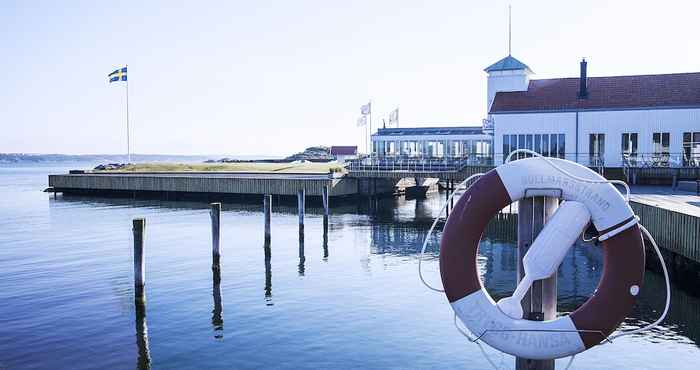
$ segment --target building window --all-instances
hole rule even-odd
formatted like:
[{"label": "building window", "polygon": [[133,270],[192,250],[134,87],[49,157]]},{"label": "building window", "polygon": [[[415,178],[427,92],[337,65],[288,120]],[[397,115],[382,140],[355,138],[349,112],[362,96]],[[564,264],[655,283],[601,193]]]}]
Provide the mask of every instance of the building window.
[{"label": "building window", "polygon": [[542,150],[541,154],[544,156],[550,156],[550,152],[549,151],[550,147],[549,140],[549,135],[545,134],[543,135],[542,136]]},{"label": "building window", "polygon": [[605,134],[596,133],[592,134],[589,134],[589,163],[591,166],[595,166],[599,167],[604,165],[604,156],[605,138]]},{"label": "building window", "polygon": [[[532,150],[544,156],[549,156],[561,158],[565,157],[565,134],[523,134],[521,135],[503,135],[503,160],[505,161],[509,154],[518,149],[525,149]],[[529,157],[526,153],[519,153],[514,159],[519,159]]]},{"label": "building window", "polygon": [[700,166],[700,132],[683,132],[683,166]]},{"label": "building window", "polygon": [[652,160],[654,165],[659,166],[667,167],[669,165],[670,153],[670,133],[666,132],[661,133],[652,133],[653,153]]},{"label": "building window", "polygon": [[623,133],[622,136],[621,148],[623,163],[627,165],[636,165],[636,159],[638,152],[638,133]]}]

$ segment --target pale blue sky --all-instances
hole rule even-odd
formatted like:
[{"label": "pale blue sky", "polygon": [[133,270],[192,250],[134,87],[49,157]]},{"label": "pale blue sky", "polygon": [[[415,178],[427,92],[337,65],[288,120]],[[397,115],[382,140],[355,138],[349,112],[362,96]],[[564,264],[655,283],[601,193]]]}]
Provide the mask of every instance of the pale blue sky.
[{"label": "pale blue sky", "polygon": [[587,1],[225,1],[221,2],[127,1],[38,1],[0,2],[0,66],[4,77],[0,79],[1,123],[0,152],[75,153],[121,153],[125,152],[124,87],[107,83],[107,73],[128,62],[133,152],[179,154],[260,154],[285,155],[312,145],[359,144],[364,132],[355,126],[360,106],[372,98],[375,124],[396,106],[400,106],[401,125],[478,125],[485,114],[485,74],[483,68],[507,55],[507,5],[513,4],[513,55],[530,66],[539,78],[577,76],[580,57],[588,57],[590,76],[700,71],[700,48],[697,43],[699,6],[693,2]]}]

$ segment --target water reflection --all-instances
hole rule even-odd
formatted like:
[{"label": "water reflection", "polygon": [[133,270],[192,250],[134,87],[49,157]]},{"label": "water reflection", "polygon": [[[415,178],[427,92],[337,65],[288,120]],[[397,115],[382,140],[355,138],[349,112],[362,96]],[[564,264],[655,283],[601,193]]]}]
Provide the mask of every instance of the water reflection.
[{"label": "water reflection", "polygon": [[151,360],[149,346],[148,331],[146,319],[146,308],[144,303],[137,301],[135,304],[135,312],[136,318],[135,322],[136,328],[136,339],[138,351],[137,364],[137,369],[142,370],[151,369]]},{"label": "water reflection", "polygon": [[[370,246],[370,255],[417,256],[438,208],[428,198],[414,203],[397,201],[391,206],[379,206],[370,226],[371,239]],[[517,274],[516,218],[506,215],[494,220],[482,238],[478,259],[480,274],[485,287],[495,300],[511,295],[516,286]],[[594,292],[601,278],[603,267],[603,247],[580,241],[571,248],[558,269],[558,302],[557,309],[560,315],[568,314],[587,301]],[[672,285],[672,300],[670,312],[662,325],[649,332],[640,333],[636,336],[655,342],[674,341],[695,344],[700,343],[700,299]],[[621,326],[621,331],[641,327],[657,319],[664,307],[665,295],[665,283],[662,275],[646,270],[643,288],[631,315]],[[431,238],[425,259],[437,259],[442,225],[439,225]],[[405,216],[408,209],[413,210],[413,217]],[[380,211],[387,208],[396,210],[390,213]]]},{"label": "water reflection", "polygon": [[271,306],[274,305],[272,298],[272,285],[271,262],[271,249],[269,241],[264,243],[265,268],[265,289],[264,287],[265,295],[265,301],[267,306]]},{"label": "water reflection", "polygon": [[299,246],[298,251],[299,257],[298,272],[299,276],[304,276],[305,272],[305,256],[304,243],[304,239],[300,237],[299,242]]},{"label": "water reflection", "polygon": [[326,262],[328,261],[329,252],[328,247],[328,236],[327,232],[323,234],[323,261]]},{"label": "water reflection", "polygon": [[223,326],[224,322],[223,317],[223,310],[220,285],[221,281],[220,269],[212,269],[213,275],[213,290],[212,288],[213,295],[214,307],[212,311],[212,318],[211,320],[214,332],[214,338],[219,339],[223,339]]}]

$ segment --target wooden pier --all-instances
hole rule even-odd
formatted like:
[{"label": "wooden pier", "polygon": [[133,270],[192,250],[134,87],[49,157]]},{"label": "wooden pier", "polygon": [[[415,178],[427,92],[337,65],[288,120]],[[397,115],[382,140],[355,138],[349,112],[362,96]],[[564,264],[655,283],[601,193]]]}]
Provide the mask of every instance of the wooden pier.
[{"label": "wooden pier", "polygon": [[267,195],[296,196],[300,188],[305,191],[306,196],[324,196],[324,188],[328,187],[328,196],[333,197],[353,195],[358,193],[357,179],[334,174],[280,173],[202,172],[134,173],[116,172],[86,172],[55,175],[49,175],[50,191],[66,193],[84,193],[105,194],[109,193],[142,194],[200,194],[225,195],[229,194],[250,195]]}]

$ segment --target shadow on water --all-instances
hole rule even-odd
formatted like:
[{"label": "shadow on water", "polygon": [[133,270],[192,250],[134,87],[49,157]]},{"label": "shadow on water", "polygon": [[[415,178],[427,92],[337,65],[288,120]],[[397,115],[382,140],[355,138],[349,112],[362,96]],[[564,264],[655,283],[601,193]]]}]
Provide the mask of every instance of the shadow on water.
[{"label": "shadow on water", "polygon": [[212,316],[211,321],[213,327],[214,333],[214,338],[219,339],[223,339],[223,326],[224,322],[223,317],[223,310],[221,292],[220,284],[221,282],[221,273],[219,269],[212,269],[213,275],[213,290],[212,288],[214,305],[212,312]]},{"label": "shadow on water", "polygon": [[146,308],[145,303],[137,301],[135,304],[135,314],[136,318],[135,322],[136,328],[136,339],[138,351],[137,364],[137,369],[142,370],[151,370],[151,359],[149,345],[148,331],[146,317]]}]

